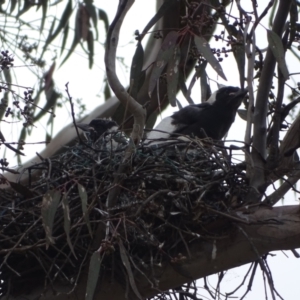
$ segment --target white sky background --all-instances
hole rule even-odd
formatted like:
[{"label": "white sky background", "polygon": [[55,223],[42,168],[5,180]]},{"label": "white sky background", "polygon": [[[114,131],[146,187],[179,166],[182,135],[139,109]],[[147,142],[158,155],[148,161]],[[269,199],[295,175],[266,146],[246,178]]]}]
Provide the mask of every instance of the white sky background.
[{"label": "white sky background", "polygon": [[[57,88],[64,93],[65,85],[69,81],[69,90],[73,98],[82,98],[87,107],[87,113],[93,110],[93,108],[103,103],[103,98],[95,96],[103,91],[104,85],[103,81],[105,68],[103,60],[104,51],[102,46],[97,46],[94,69],[89,71],[86,57],[78,45],[76,49],[77,55],[73,55],[64,66],[55,72],[55,80]],[[155,10],[154,1],[136,0],[132,8],[125,19],[120,38],[118,56],[124,57],[124,62],[128,69],[118,62],[118,74],[123,85],[127,87],[131,62],[135,47],[134,32],[137,28],[141,32],[144,27],[153,15]],[[276,289],[285,300],[300,299],[299,277],[300,273],[300,259],[296,259],[289,250],[286,254],[288,258],[281,252],[275,252],[276,256],[268,259],[271,269]],[[227,83],[219,77],[214,71],[210,70],[209,75],[212,80],[216,80],[219,84],[239,86],[238,72],[233,58],[225,58],[221,64],[228,79]],[[221,285],[221,292],[231,292],[242,280],[249,265],[229,270]],[[67,103],[63,108],[58,110],[54,131],[57,132],[71,122],[70,107]],[[263,277],[258,269],[252,290],[245,299],[264,299]],[[245,124],[237,115],[236,121],[231,128],[227,140],[244,140]],[[99,7],[106,11],[111,22],[115,14],[118,4],[118,0],[100,1]],[[20,84],[27,86],[32,86],[32,82],[26,73],[26,67],[13,70],[21,79]],[[42,123],[38,124],[33,136],[29,139],[33,142],[46,140]],[[9,125],[5,132],[5,136],[8,141],[13,141],[17,139],[20,127],[14,126],[13,131]],[[267,45],[266,30],[259,25],[259,33],[256,37],[258,45],[262,48]],[[32,145],[27,145],[25,149],[26,159],[34,156],[36,151],[42,150],[44,146]],[[200,102],[200,84],[197,82],[191,96],[196,103]],[[298,72],[300,63],[296,60],[287,62],[290,73]],[[284,204],[296,204],[299,202],[291,193],[285,200]],[[178,109],[171,107],[162,113],[162,118],[171,114]],[[211,299],[206,291],[198,290],[204,299]],[[180,94],[178,98],[182,105],[187,105],[186,99]],[[105,41],[104,30],[99,31],[101,44]],[[211,276],[208,281],[215,287],[216,276]],[[58,9],[52,13],[59,16],[62,12]],[[213,90],[217,89],[217,85],[212,82],[211,86]],[[248,284],[247,280],[242,293],[238,293],[241,297]],[[203,280],[198,280],[198,286],[203,286]],[[218,42],[217,47],[227,46]],[[294,86],[293,81],[289,80],[289,85]],[[265,7],[259,7],[259,12]],[[219,34],[222,28],[215,33]],[[245,1],[241,1],[243,6]],[[266,5],[267,1],[262,1]],[[2,123],[1,131],[4,127]]]}]

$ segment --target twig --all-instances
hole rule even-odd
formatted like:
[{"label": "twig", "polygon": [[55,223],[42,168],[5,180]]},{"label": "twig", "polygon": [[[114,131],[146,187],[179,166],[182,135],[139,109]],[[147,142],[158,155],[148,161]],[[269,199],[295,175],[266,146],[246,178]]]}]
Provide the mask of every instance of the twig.
[{"label": "twig", "polygon": [[164,193],[170,192],[170,190],[168,189],[163,189],[165,190],[160,190],[156,192],[149,197],[141,204],[136,213],[135,216],[136,217],[140,214],[142,210],[145,206],[147,204],[153,199],[155,199],[159,194]]},{"label": "twig", "polygon": [[72,97],[71,97],[69,92],[68,85],[69,84],[68,81],[65,85],[67,94],[70,102],[71,112],[73,123],[76,130],[77,136],[79,140],[80,143],[82,143],[82,140],[80,135],[78,129],[75,118],[74,107],[74,105],[72,101]]},{"label": "twig", "polygon": [[248,235],[244,230],[243,228],[237,225],[237,226],[242,233],[246,238],[250,244],[258,259],[258,262],[263,272],[266,276],[267,277],[272,297],[273,300],[276,300],[274,292],[275,290],[273,281],[271,273],[269,273],[264,262],[259,253],[256,247],[251,239]]},{"label": "twig", "polygon": [[246,221],[240,218],[238,218],[234,216],[230,215],[220,211],[218,211],[209,207],[205,206],[204,206],[206,209],[212,212],[227,218],[237,222],[242,223],[248,225],[249,225],[249,222]]},{"label": "twig", "polygon": [[273,5],[274,4],[274,0],[270,1],[265,9],[258,18],[257,17],[252,28],[249,35],[249,39],[253,35],[258,24],[260,24],[260,22],[267,14],[269,10]]},{"label": "twig", "polygon": [[275,205],[291,188],[295,190],[298,193],[300,192],[296,190],[292,187],[296,184],[300,177],[300,171],[298,170],[294,172],[294,174],[286,179],[282,178],[285,182],[275,191],[270,195],[266,197],[262,204]]}]

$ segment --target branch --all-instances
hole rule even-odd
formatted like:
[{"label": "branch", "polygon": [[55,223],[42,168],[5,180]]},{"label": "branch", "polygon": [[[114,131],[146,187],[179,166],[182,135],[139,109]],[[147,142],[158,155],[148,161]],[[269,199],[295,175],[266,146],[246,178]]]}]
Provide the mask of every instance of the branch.
[{"label": "branch", "polygon": [[118,196],[120,192],[120,184],[122,181],[122,176],[126,171],[131,156],[134,150],[134,144],[138,144],[142,137],[146,119],[146,110],[135,99],[130,96],[120,82],[116,74],[116,68],[115,64],[116,58],[116,51],[117,51],[119,35],[122,24],[127,12],[128,12],[134,1],[135,0],[119,0],[119,6],[115,18],[110,26],[107,36],[107,42],[105,54],[105,62],[108,81],[112,89],[119,100],[123,105],[133,116],[134,120],[133,129],[131,133],[131,138],[134,143],[129,143],[123,159],[115,176],[113,184],[114,188],[110,190],[107,199],[107,208],[113,207],[116,204]]},{"label": "branch", "polygon": [[277,176],[283,176],[288,173],[289,173],[295,168],[295,164],[296,162],[294,158],[294,153],[300,146],[300,115],[298,115],[298,116],[289,129],[286,134],[280,146],[279,153],[279,155],[280,163],[278,167],[275,171]]},{"label": "branch", "polygon": [[[265,171],[264,173],[266,154],[266,138],[267,128],[266,124],[268,109],[268,98],[270,89],[272,85],[273,75],[276,63],[276,61],[273,55],[270,44],[267,51],[260,79],[260,83],[258,88],[255,111],[253,116],[254,124],[253,147],[251,156],[254,164],[254,170],[250,180],[250,185],[257,191],[265,182]],[[274,24],[272,29],[277,35],[281,37],[291,5],[292,0],[281,0],[275,17]],[[254,195],[249,196],[253,197]]]},{"label": "branch", "polygon": [[[261,208],[257,211],[248,215],[246,211],[244,216],[248,221],[250,225],[239,225],[251,240],[256,248],[256,252],[249,243],[248,238],[241,232],[232,232],[232,236],[214,241],[199,241],[194,243],[190,248],[192,258],[180,262],[180,264],[170,264],[165,267],[159,279],[159,290],[167,290],[171,288],[196,279],[248,263],[257,260],[257,253],[261,256],[271,251],[280,250],[285,250],[300,247],[300,223],[299,206],[288,206],[272,208]],[[158,293],[148,285],[138,289],[143,291],[142,295],[145,297],[150,297]],[[214,244],[217,250],[215,259],[212,258]],[[154,274],[159,274],[159,270],[155,270]],[[183,257],[186,253],[183,250]]]},{"label": "branch", "polygon": [[122,24],[126,14],[128,12],[134,1],[135,0],[120,0],[118,10],[116,14],[115,18],[110,27],[108,32],[107,39],[107,44],[105,54],[105,61],[107,76],[108,81],[112,89],[119,100],[129,111],[133,115],[134,119],[133,131],[132,131],[131,135],[132,141],[136,144],[141,140],[145,123],[146,115],[146,110],[134,99],[130,96],[120,82],[116,74],[116,68],[115,64],[119,35]]},{"label": "branch", "polygon": [[[267,168],[270,169],[277,167],[278,163],[279,147],[278,145],[281,126],[282,123],[289,112],[285,115],[284,111],[288,109],[282,109],[282,105],[284,97],[284,91],[286,79],[284,77],[279,67],[278,68],[278,85],[276,101],[275,107],[275,111],[273,117],[273,124],[269,131],[267,138],[267,146],[269,146],[269,155],[267,161]],[[286,53],[289,32],[287,29],[282,40],[284,47]],[[289,106],[294,107],[295,103],[290,103]]]},{"label": "branch", "polygon": [[[168,290],[200,278],[236,267],[256,260],[271,251],[282,250],[288,250],[300,247],[300,222],[299,205],[270,208],[261,207],[255,212],[248,211],[235,213],[237,217],[242,218],[250,224],[239,224],[240,230],[232,231],[230,235],[221,239],[212,240],[196,239],[193,243],[189,244],[189,250],[191,257],[188,256],[187,251],[184,246],[178,250],[182,258],[179,262],[168,262],[161,265],[163,266],[153,265],[146,269],[150,270],[144,274],[150,278],[154,273],[157,286],[152,286],[150,281],[138,272],[135,276],[137,280],[137,287],[143,298],[150,298],[162,291]],[[134,300],[138,298],[130,291],[126,290],[126,284],[122,284],[115,279],[112,285],[111,278],[103,277],[97,288],[95,298],[120,300],[125,298],[126,292],[129,292],[128,298]],[[30,294],[26,295],[27,299],[34,299],[43,290],[43,300],[62,300],[66,299],[66,292],[70,291],[67,285],[61,286],[58,288],[56,283],[55,289],[61,291],[61,294],[53,296],[53,291],[50,289],[46,291],[41,287],[36,287],[36,290]],[[67,295],[69,300],[84,299],[86,280],[81,280],[73,293]],[[11,300],[20,298],[9,297]]]},{"label": "branch", "polygon": [[300,172],[298,169],[297,171],[295,170],[292,175],[287,178],[284,183],[281,184],[279,188],[270,195],[266,197],[266,199],[262,202],[265,204],[274,206],[277,202],[281,200],[288,191],[293,188],[294,185],[296,184],[300,177]]}]

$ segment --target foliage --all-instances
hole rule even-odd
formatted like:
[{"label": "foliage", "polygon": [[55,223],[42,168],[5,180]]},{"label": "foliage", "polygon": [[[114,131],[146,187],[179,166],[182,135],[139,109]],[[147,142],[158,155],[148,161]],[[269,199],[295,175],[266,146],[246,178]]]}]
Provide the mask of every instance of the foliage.
[{"label": "foliage", "polygon": [[[19,151],[23,148],[29,135],[34,131],[34,124],[48,117],[46,124],[52,128],[58,108],[67,100],[55,86],[55,61],[61,57],[60,67],[67,61],[77,48],[81,46],[88,60],[88,65],[91,69],[94,64],[94,41],[99,40],[99,26],[103,26],[108,31],[108,18],[104,10],[95,6],[92,1],[87,0],[81,3],[71,0],[60,3],[53,1],[15,1],[1,2],[0,11],[2,17],[0,35],[2,54],[1,90],[4,94],[2,100],[2,105],[0,119],[3,122],[15,123],[19,121],[23,122],[23,128],[18,130],[19,138],[17,143]],[[19,68],[26,67],[27,74],[24,75],[32,80],[29,87],[24,86],[28,80],[23,75],[21,80]],[[85,113],[85,106],[78,98],[76,102],[80,111],[78,117]],[[62,11],[62,15],[53,15],[53,6]],[[46,144],[51,140],[52,129],[46,133]],[[29,102],[25,97],[30,90],[30,97]],[[20,65],[14,66],[16,59]],[[11,58],[10,64],[4,61]],[[22,152],[15,151],[19,156]],[[6,147],[13,147],[11,143]]]}]

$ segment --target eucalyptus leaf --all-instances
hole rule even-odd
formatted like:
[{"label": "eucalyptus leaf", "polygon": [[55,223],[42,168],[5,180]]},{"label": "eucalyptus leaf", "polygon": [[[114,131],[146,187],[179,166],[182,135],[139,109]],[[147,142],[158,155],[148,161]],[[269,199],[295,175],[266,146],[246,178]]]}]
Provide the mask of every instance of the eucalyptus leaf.
[{"label": "eucalyptus leaf", "polygon": [[101,257],[99,252],[97,251],[92,254],[90,261],[88,276],[86,293],[85,298],[85,300],[93,300],[94,298],[94,294],[97,284],[99,277],[101,264],[103,257],[104,256]]},{"label": "eucalyptus leaf", "polygon": [[171,59],[168,64],[167,71],[167,91],[169,102],[174,108],[176,105],[176,98],[177,90],[178,85],[179,73],[180,53],[180,49],[177,45],[174,50],[173,55]]},{"label": "eucalyptus leaf", "polygon": [[285,59],[285,51],[282,42],[281,38],[273,31],[269,30],[267,30],[267,36],[270,48],[278,64],[278,66],[285,80],[289,79],[289,73]]},{"label": "eucalyptus leaf", "polygon": [[155,88],[157,84],[157,80],[158,80],[166,65],[172,58],[174,54],[175,46],[179,35],[176,31],[172,31],[168,33],[163,42],[160,50],[157,56],[156,62],[154,64],[150,78],[149,83],[149,87],[148,92],[150,99],[152,94],[152,93]]},{"label": "eucalyptus leaf", "polygon": [[194,38],[195,44],[199,52],[208,62],[217,73],[220,77],[227,81],[226,77],[221,66],[219,62],[213,53],[211,49],[207,40],[202,37],[196,36]]},{"label": "eucalyptus leaf", "polygon": [[41,208],[41,212],[43,224],[46,235],[46,245],[48,248],[50,244],[54,244],[54,240],[52,236],[53,228],[54,221],[59,202],[61,198],[61,194],[60,191],[56,190],[50,190],[43,196]]}]

